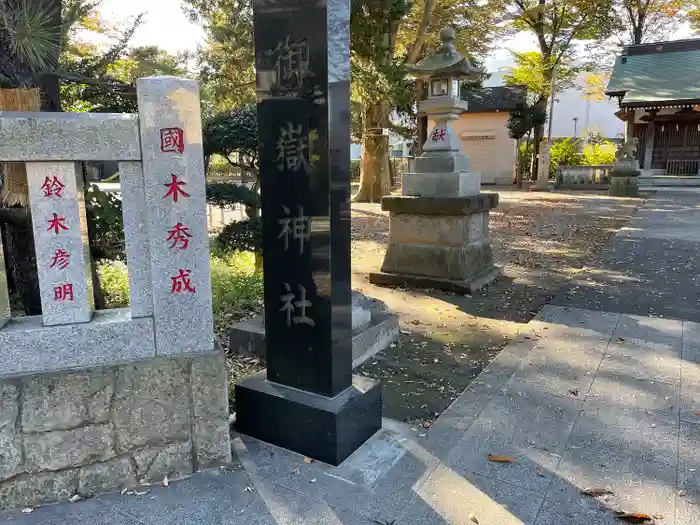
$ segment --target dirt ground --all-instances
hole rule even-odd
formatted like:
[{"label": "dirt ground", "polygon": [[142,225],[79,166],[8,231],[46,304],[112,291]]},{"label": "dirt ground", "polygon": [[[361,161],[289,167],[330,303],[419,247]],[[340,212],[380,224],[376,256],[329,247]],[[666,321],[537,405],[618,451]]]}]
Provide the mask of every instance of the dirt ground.
[{"label": "dirt ground", "polygon": [[496,263],[502,266],[504,275],[482,294],[474,297],[443,293],[432,290],[409,290],[374,286],[367,281],[367,273],[380,269],[388,239],[388,216],[378,204],[355,204],[352,211],[353,226],[353,287],[382,302],[400,317],[401,334],[394,346],[361,367],[359,373],[381,379],[384,386],[385,416],[427,427],[469,384],[473,379],[550,299],[567,280],[580,272],[612,235],[626,223],[644,199],[618,199],[592,193],[537,193],[499,188],[500,202],[499,207],[491,212],[490,237]]},{"label": "dirt ground", "polygon": [[[433,290],[410,290],[370,285],[367,274],[380,269],[389,236],[388,213],[382,212],[380,204],[352,204],[352,240],[353,288],[367,294],[400,316],[400,337],[390,348],[366,363],[356,372],[382,380],[384,392],[384,416],[428,427],[511,340],[568,279],[583,271],[585,266],[616,231],[624,225],[644,199],[617,199],[590,193],[538,193],[499,188],[500,204],[490,215],[490,237],[496,263],[502,266],[504,275],[482,294],[474,297],[443,293]],[[228,360],[231,384],[264,367],[262,360],[235,356]]]}]

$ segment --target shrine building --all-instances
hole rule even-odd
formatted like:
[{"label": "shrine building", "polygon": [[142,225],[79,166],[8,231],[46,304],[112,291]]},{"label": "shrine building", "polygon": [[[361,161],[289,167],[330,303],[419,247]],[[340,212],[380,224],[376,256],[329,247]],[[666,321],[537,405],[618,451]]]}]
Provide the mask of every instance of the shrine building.
[{"label": "shrine building", "polygon": [[617,99],[620,109],[615,115],[625,122],[626,138],[639,138],[639,144],[637,156],[643,176],[697,176],[700,172],[700,39],[683,40],[624,46],[617,59],[605,93]]}]

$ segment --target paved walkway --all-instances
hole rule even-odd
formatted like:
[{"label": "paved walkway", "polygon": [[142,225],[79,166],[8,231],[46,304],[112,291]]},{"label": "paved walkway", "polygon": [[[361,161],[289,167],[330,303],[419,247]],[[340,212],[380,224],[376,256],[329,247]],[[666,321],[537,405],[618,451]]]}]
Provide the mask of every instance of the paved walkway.
[{"label": "paved walkway", "polygon": [[[153,487],[143,496],[112,494],[73,504],[62,504],[38,509],[28,515],[16,512],[0,515],[0,523],[43,525],[263,525],[312,524],[355,525],[376,523],[390,525],[619,525],[615,510],[651,514],[659,525],[694,525],[700,523],[700,384],[700,324],[695,324],[698,308],[693,261],[700,242],[700,234],[690,235],[687,229],[700,229],[693,220],[699,209],[700,195],[663,193],[651,200],[625,231],[617,235],[600,267],[617,270],[621,276],[594,295],[564,294],[556,300],[564,303],[545,307],[516,340],[510,343],[428,431],[387,420],[382,431],[336,469],[242,436],[234,436],[233,446],[240,463],[236,468],[205,473],[164,487]],[[670,276],[656,275],[642,254],[652,257],[657,268],[664,267],[685,284],[673,289]],[[629,315],[636,305],[677,319]],[[615,258],[629,241],[637,246],[624,264]],[[515,461],[501,464],[489,460],[488,454],[507,455]],[[610,493],[594,497],[580,493],[585,488],[605,489]],[[635,282],[634,268],[645,274]],[[577,300],[587,309],[575,308]]]}]

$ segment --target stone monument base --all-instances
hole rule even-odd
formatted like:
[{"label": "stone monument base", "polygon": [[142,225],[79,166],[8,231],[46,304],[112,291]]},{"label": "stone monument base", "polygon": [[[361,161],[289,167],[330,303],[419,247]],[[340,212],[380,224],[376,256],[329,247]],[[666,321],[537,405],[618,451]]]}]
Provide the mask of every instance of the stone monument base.
[{"label": "stone monument base", "polygon": [[[372,308],[368,299],[364,298],[357,292],[353,292],[352,331],[352,365],[354,369],[379,352],[386,349],[399,335],[398,316],[387,311]],[[235,324],[229,329],[230,347],[235,354],[265,358],[265,336],[264,317],[259,315]]]},{"label": "stone monument base", "polygon": [[438,172],[436,173],[405,173],[402,178],[402,195],[406,196],[427,197],[434,197],[442,195],[467,196],[479,193],[481,184],[481,173],[459,172],[454,172],[442,173]]},{"label": "stone monument base", "polygon": [[378,381],[360,376],[353,376],[352,386],[332,398],[281,385],[267,380],[265,370],[236,384],[236,430],[244,434],[335,466],[339,465],[362,444],[382,427],[382,402],[381,385]]},{"label": "stone monument base", "polygon": [[200,470],[231,463],[226,367],[223,352],[184,358],[151,360],[113,367],[100,367],[71,372],[31,375],[0,380],[0,508],[22,508],[50,502],[65,501],[76,495],[87,497],[104,492],[136,487],[143,482],[161,483],[166,475],[171,479],[181,478]]},{"label": "stone monument base", "polygon": [[609,174],[609,184],[608,195],[615,197],[639,197],[639,178],[640,172],[638,171],[628,169],[624,170],[620,169],[616,166]]},{"label": "stone monument base", "polygon": [[430,287],[462,293],[474,293],[496,279],[500,272],[493,262],[493,257],[488,238],[489,211],[498,205],[498,193],[481,193],[465,197],[385,197],[382,201],[382,209],[390,212],[390,241],[380,273],[370,273],[369,280],[374,284],[406,284],[419,287]]}]

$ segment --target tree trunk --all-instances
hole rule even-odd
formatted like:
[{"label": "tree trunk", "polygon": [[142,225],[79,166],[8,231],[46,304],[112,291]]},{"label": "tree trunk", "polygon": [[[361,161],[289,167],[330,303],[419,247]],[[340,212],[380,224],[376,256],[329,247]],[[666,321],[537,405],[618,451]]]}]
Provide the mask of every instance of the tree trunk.
[{"label": "tree trunk", "polygon": [[382,197],[391,193],[391,186],[389,160],[389,137],[382,132],[386,122],[386,109],[384,104],[376,104],[369,107],[365,112],[364,119],[362,158],[360,180],[360,187],[357,194],[353,198],[353,202],[380,202]]}]

